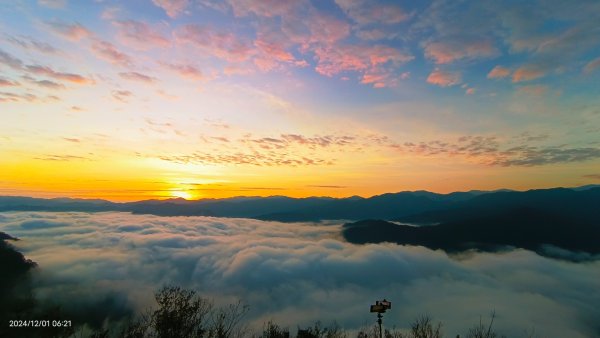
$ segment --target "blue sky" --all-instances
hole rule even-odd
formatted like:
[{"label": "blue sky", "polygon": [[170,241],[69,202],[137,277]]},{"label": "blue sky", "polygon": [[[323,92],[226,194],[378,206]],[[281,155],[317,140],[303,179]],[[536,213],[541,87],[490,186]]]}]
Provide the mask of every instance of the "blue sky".
[{"label": "blue sky", "polygon": [[[8,159],[0,176],[4,194],[99,196],[116,199],[183,196],[190,198],[244,194],[330,195],[344,196],[416,189],[444,191],[508,187],[518,189],[597,183],[599,178],[600,79],[600,4],[596,1],[374,1],[352,0],[320,1],[197,0],[159,1],[89,1],[43,0],[14,2],[0,9],[0,104],[2,117],[0,153]],[[180,182],[214,184],[210,194]],[[307,188],[315,185],[344,187],[334,190]],[[131,192],[118,182],[130,182]],[[240,189],[251,186],[262,188],[255,191]],[[148,190],[144,196],[132,191]]]}]

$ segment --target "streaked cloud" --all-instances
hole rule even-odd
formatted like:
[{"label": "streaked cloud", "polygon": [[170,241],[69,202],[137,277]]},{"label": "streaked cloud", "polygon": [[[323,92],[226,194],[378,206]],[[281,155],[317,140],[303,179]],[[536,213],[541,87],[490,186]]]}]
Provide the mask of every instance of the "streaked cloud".
[{"label": "streaked cloud", "polygon": [[196,67],[190,64],[177,63],[173,63],[161,62],[160,64],[166,68],[170,70],[175,72],[181,76],[193,80],[201,80],[205,78],[200,70]]},{"label": "streaked cloud", "polygon": [[51,22],[46,22],[46,26],[50,28],[51,32],[52,32],[59,36],[68,40],[76,42],[89,37],[93,34],[88,29],[79,23],[68,23],[60,21],[49,21]]},{"label": "streaked cloud", "polygon": [[126,54],[117,49],[113,44],[107,41],[97,40],[92,43],[91,47],[91,51],[99,58],[104,60],[112,64],[121,66],[128,67],[132,66],[133,62],[132,58]]},{"label": "streaked cloud", "polygon": [[78,74],[71,73],[61,72],[56,71],[51,68],[46,66],[34,65],[29,65],[25,67],[28,73],[37,75],[44,76],[59,80],[67,81],[72,83],[81,85],[86,84],[93,84],[94,80],[83,76]]},{"label": "streaked cloud", "polygon": [[0,49],[0,63],[8,67],[16,70],[20,70],[23,65],[23,62],[19,59],[4,51]]},{"label": "streaked cloud", "polygon": [[600,57],[596,58],[597,59],[592,60],[586,64],[583,70],[585,74],[590,74],[600,67]]},{"label": "streaked cloud", "polygon": [[118,101],[125,103],[127,103],[129,99],[130,98],[134,96],[132,92],[131,91],[123,90],[114,90],[116,91],[112,91],[112,97]]},{"label": "streaked cloud", "polygon": [[437,64],[446,64],[451,63],[457,60],[478,58],[485,57],[490,57],[498,54],[498,50],[495,48],[490,40],[470,41],[454,40],[447,41],[449,40],[428,43],[425,47],[425,53],[426,57],[433,60]]},{"label": "streaked cloud", "polygon": [[118,75],[122,78],[128,80],[141,82],[148,83],[152,83],[156,81],[157,79],[153,77],[137,72],[122,72]]}]

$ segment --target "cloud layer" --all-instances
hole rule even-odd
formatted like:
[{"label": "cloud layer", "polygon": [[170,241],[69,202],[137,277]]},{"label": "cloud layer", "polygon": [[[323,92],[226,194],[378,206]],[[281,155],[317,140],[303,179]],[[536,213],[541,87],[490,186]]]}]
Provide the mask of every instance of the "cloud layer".
[{"label": "cloud layer", "polygon": [[385,297],[393,301],[394,309],[385,315],[385,325],[404,327],[416,316],[425,312],[444,322],[444,331],[448,336],[461,335],[493,309],[497,312],[496,329],[509,336],[524,336],[526,330],[544,336],[587,337],[599,334],[600,296],[596,291],[600,273],[600,262],[575,264],[542,258],[530,252],[519,250],[498,254],[469,254],[452,258],[440,251],[433,251],[420,247],[406,247],[389,244],[357,246],[344,242],[339,235],[340,224],[288,224],[242,219],[228,219],[197,217],[164,217],[118,213],[4,213],[0,219],[0,230],[24,239],[17,243],[27,256],[40,264],[37,292],[40,297],[57,297],[86,299],[87,295],[111,292],[134,307],[142,309],[149,304],[152,291],[166,282],[194,288],[220,303],[239,298],[252,306],[248,319],[257,329],[269,318],[295,329],[295,324],[304,325],[319,319],[325,322],[335,319],[346,328],[355,329],[376,319],[368,312],[368,306],[377,299]]}]

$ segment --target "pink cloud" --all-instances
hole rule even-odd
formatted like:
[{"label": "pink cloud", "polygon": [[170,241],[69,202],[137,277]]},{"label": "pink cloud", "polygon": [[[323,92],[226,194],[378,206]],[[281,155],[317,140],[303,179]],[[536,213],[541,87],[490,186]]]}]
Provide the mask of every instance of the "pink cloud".
[{"label": "pink cloud", "polygon": [[269,17],[293,15],[297,11],[303,8],[307,8],[311,5],[307,1],[303,0],[299,1],[289,0],[228,0],[233,9],[234,15],[239,16],[246,16],[252,13],[259,16]]},{"label": "pink cloud", "polygon": [[0,87],[18,86],[20,85],[18,82],[7,79],[0,77]]},{"label": "pink cloud", "polygon": [[319,73],[326,76],[332,76],[342,72],[355,71],[363,74],[361,81],[364,84],[373,84],[373,86],[379,88],[389,86],[393,86],[397,81],[397,77],[394,70],[399,66],[413,59],[413,57],[398,50],[387,46],[378,45],[372,46],[345,45],[328,48],[316,48],[315,53],[318,62],[315,70]]},{"label": "pink cloud", "polygon": [[584,73],[589,74],[596,70],[596,69],[600,67],[600,57],[597,58],[587,63],[583,69]]},{"label": "pink cloud", "polygon": [[155,5],[161,8],[166,12],[169,17],[174,18],[185,11],[189,4],[189,0],[151,0]]},{"label": "pink cloud", "polygon": [[118,28],[118,37],[123,44],[142,50],[161,47],[165,47],[169,45],[169,41],[154,28],[147,24],[146,23],[132,20],[116,22],[115,24]]},{"label": "pink cloud", "polygon": [[201,71],[192,65],[186,64],[180,64],[160,63],[165,67],[170,70],[175,72],[184,77],[193,80],[200,80],[205,79]]},{"label": "pink cloud", "polygon": [[507,68],[497,65],[488,73],[487,78],[494,79],[499,78],[503,78],[507,77],[511,74],[511,70]]},{"label": "pink cloud", "polygon": [[489,40],[484,40],[482,41],[472,41],[468,42],[454,41],[432,42],[425,46],[425,53],[426,57],[433,60],[437,64],[447,64],[460,59],[469,59],[481,57],[488,57],[498,54],[496,49]]},{"label": "pink cloud", "polygon": [[91,36],[93,34],[86,28],[79,23],[69,24],[65,23],[56,21],[57,22],[48,22],[46,23],[50,28],[52,32],[62,37],[71,41],[80,41],[80,40]]},{"label": "pink cloud", "polygon": [[427,81],[428,83],[433,84],[440,86],[445,87],[456,85],[461,82],[461,74],[456,72],[443,71],[436,69],[428,76]]},{"label": "pink cloud", "polygon": [[204,50],[214,56],[232,62],[241,62],[249,59],[255,52],[249,42],[229,32],[220,32],[208,27],[191,24],[181,27],[176,33],[176,38],[179,43],[191,44],[200,49]]},{"label": "pink cloud", "polygon": [[350,26],[345,22],[330,16],[319,13],[313,13],[308,19],[307,25],[311,33],[309,42],[313,43],[332,44],[347,37],[350,33]]},{"label": "pink cloud", "polygon": [[49,67],[40,66],[36,65],[27,65],[26,70],[31,74],[45,76],[59,80],[62,80],[78,84],[91,84],[95,82],[91,79],[78,74],[59,72],[54,70]]},{"label": "pink cloud", "polygon": [[336,3],[349,17],[360,25],[379,24],[396,24],[406,20],[410,16],[401,8],[394,4],[380,4],[374,5],[372,2],[363,0],[335,0]]},{"label": "pink cloud", "polygon": [[112,43],[106,41],[98,40],[94,41],[91,47],[92,52],[98,57],[110,63],[123,66],[132,66],[132,59],[127,55],[119,51]]},{"label": "pink cloud", "polygon": [[513,73],[512,78],[512,82],[517,83],[515,82],[520,82],[533,80],[541,77],[545,75],[544,71],[526,66],[524,66],[519,68]]},{"label": "pink cloud", "polygon": [[476,89],[474,88],[467,88],[465,92],[468,95],[473,95],[475,93]]},{"label": "pink cloud", "polygon": [[400,65],[412,60],[413,56],[404,53],[396,49],[387,46],[377,45],[371,46],[349,45],[344,45],[333,48],[317,48],[315,52],[318,62],[316,69],[317,72],[323,75],[332,76],[338,73],[346,71],[363,71],[389,63],[393,65]]}]

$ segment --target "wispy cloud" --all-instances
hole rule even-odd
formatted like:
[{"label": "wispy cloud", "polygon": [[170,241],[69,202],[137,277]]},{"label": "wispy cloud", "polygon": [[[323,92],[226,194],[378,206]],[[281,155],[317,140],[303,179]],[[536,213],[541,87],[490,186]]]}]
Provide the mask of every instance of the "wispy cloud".
[{"label": "wispy cloud", "polygon": [[497,65],[488,73],[487,77],[491,79],[504,78],[508,77],[512,72],[511,70],[505,67],[498,65]]},{"label": "wispy cloud", "polygon": [[0,64],[4,64],[3,65],[16,70],[20,70],[23,66],[23,62],[19,59],[4,51],[0,49]]},{"label": "wispy cloud", "polygon": [[42,76],[46,76],[58,80],[68,81],[69,82],[82,85],[85,84],[93,84],[94,80],[83,76],[78,74],[71,73],[61,72],[56,71],[51,68],[46,66],[34,65],[29,65],[25,67],[25,68],[28,73],[37,75]]},{"label": "wispy cloud", "polygon": [[177,63],[173,63],[161,62],[160,64],[167,69],[177,73],[181,76],[193,80],[201,80],[205,78],[200,70],[196,67],[190,64]]},{"label": "wispy cloud", "polygon": [[437,85],[443,87],[453,86],[461,83],[461,74],[457,72],[445,71],[437,69],[431,72],[427,78],[427,82],[431,84]]},{"label": "wispy cloud", "polygon": [[486,40],[472,41],[456,39],[450,41],[446,40],[427,43],[425,46],[425,53],[426,57],[433,60],[437,64],[446,64],[463,59],[470,59],[494,56],[498,54],[498,50],[495,48],[490,40]]},{"label": "wispy cloud", "polygon": [[600,67],[600,57],[596,58],[597,59],[592,60],[586,64],[583,70],[585,74],[590,74]]},{"label": "wispy cloud", "polygon": [[47,27],[49,27],[50,31],[61,37],[74,42],[79,41],[92,35],[91,31],[79,23],[67,23],[60,21],[52,21],[50,22],[46,22]]},{"label": "wispy cloud", "polygon": [[129,99],[130,98],[134,96],[132,92],[131,91],[123,90],[116,90],[111,92],[112,96],[112,97],[118,101],[125,103],[127,103]]},{"label": "wispy cloud", "polygon": [[118,75],[122,78],[128,80],[141,82],[148,83],[152,83],[156,81],[157,79],[153,77],[143,74],[136,72],[122,72]]},{"label": "wispy cloud", "polygon": [[127,20],[125,21],[118,21],[114,23],[118,29],[118,37],[122,43],[137,49],[144,50],[155,48],[162,48],[167,47],[171,42],[165,37],[155,28],[144,22],[132,20]]},{"label": "wispy cloud", "polygon": [[118,65],[125,67],[132,66],[133,62],[132,58],[126,54],[120,51],[111,43],[107,41],[97,40],[92,43],[91,50],[97,57],[106,61],[113,64]]},{"label": "wispy cloud", "polygon": [[8,79],[1,77],[0,78],[0,87],[15,87],[20,85],[20,83],[19,82]]},{"label": "wispy cloud", "polygon": [[189,0],[151,0],[155,5],[163,9],[169,17],[174,18],[183,13],[190,4]]}]

